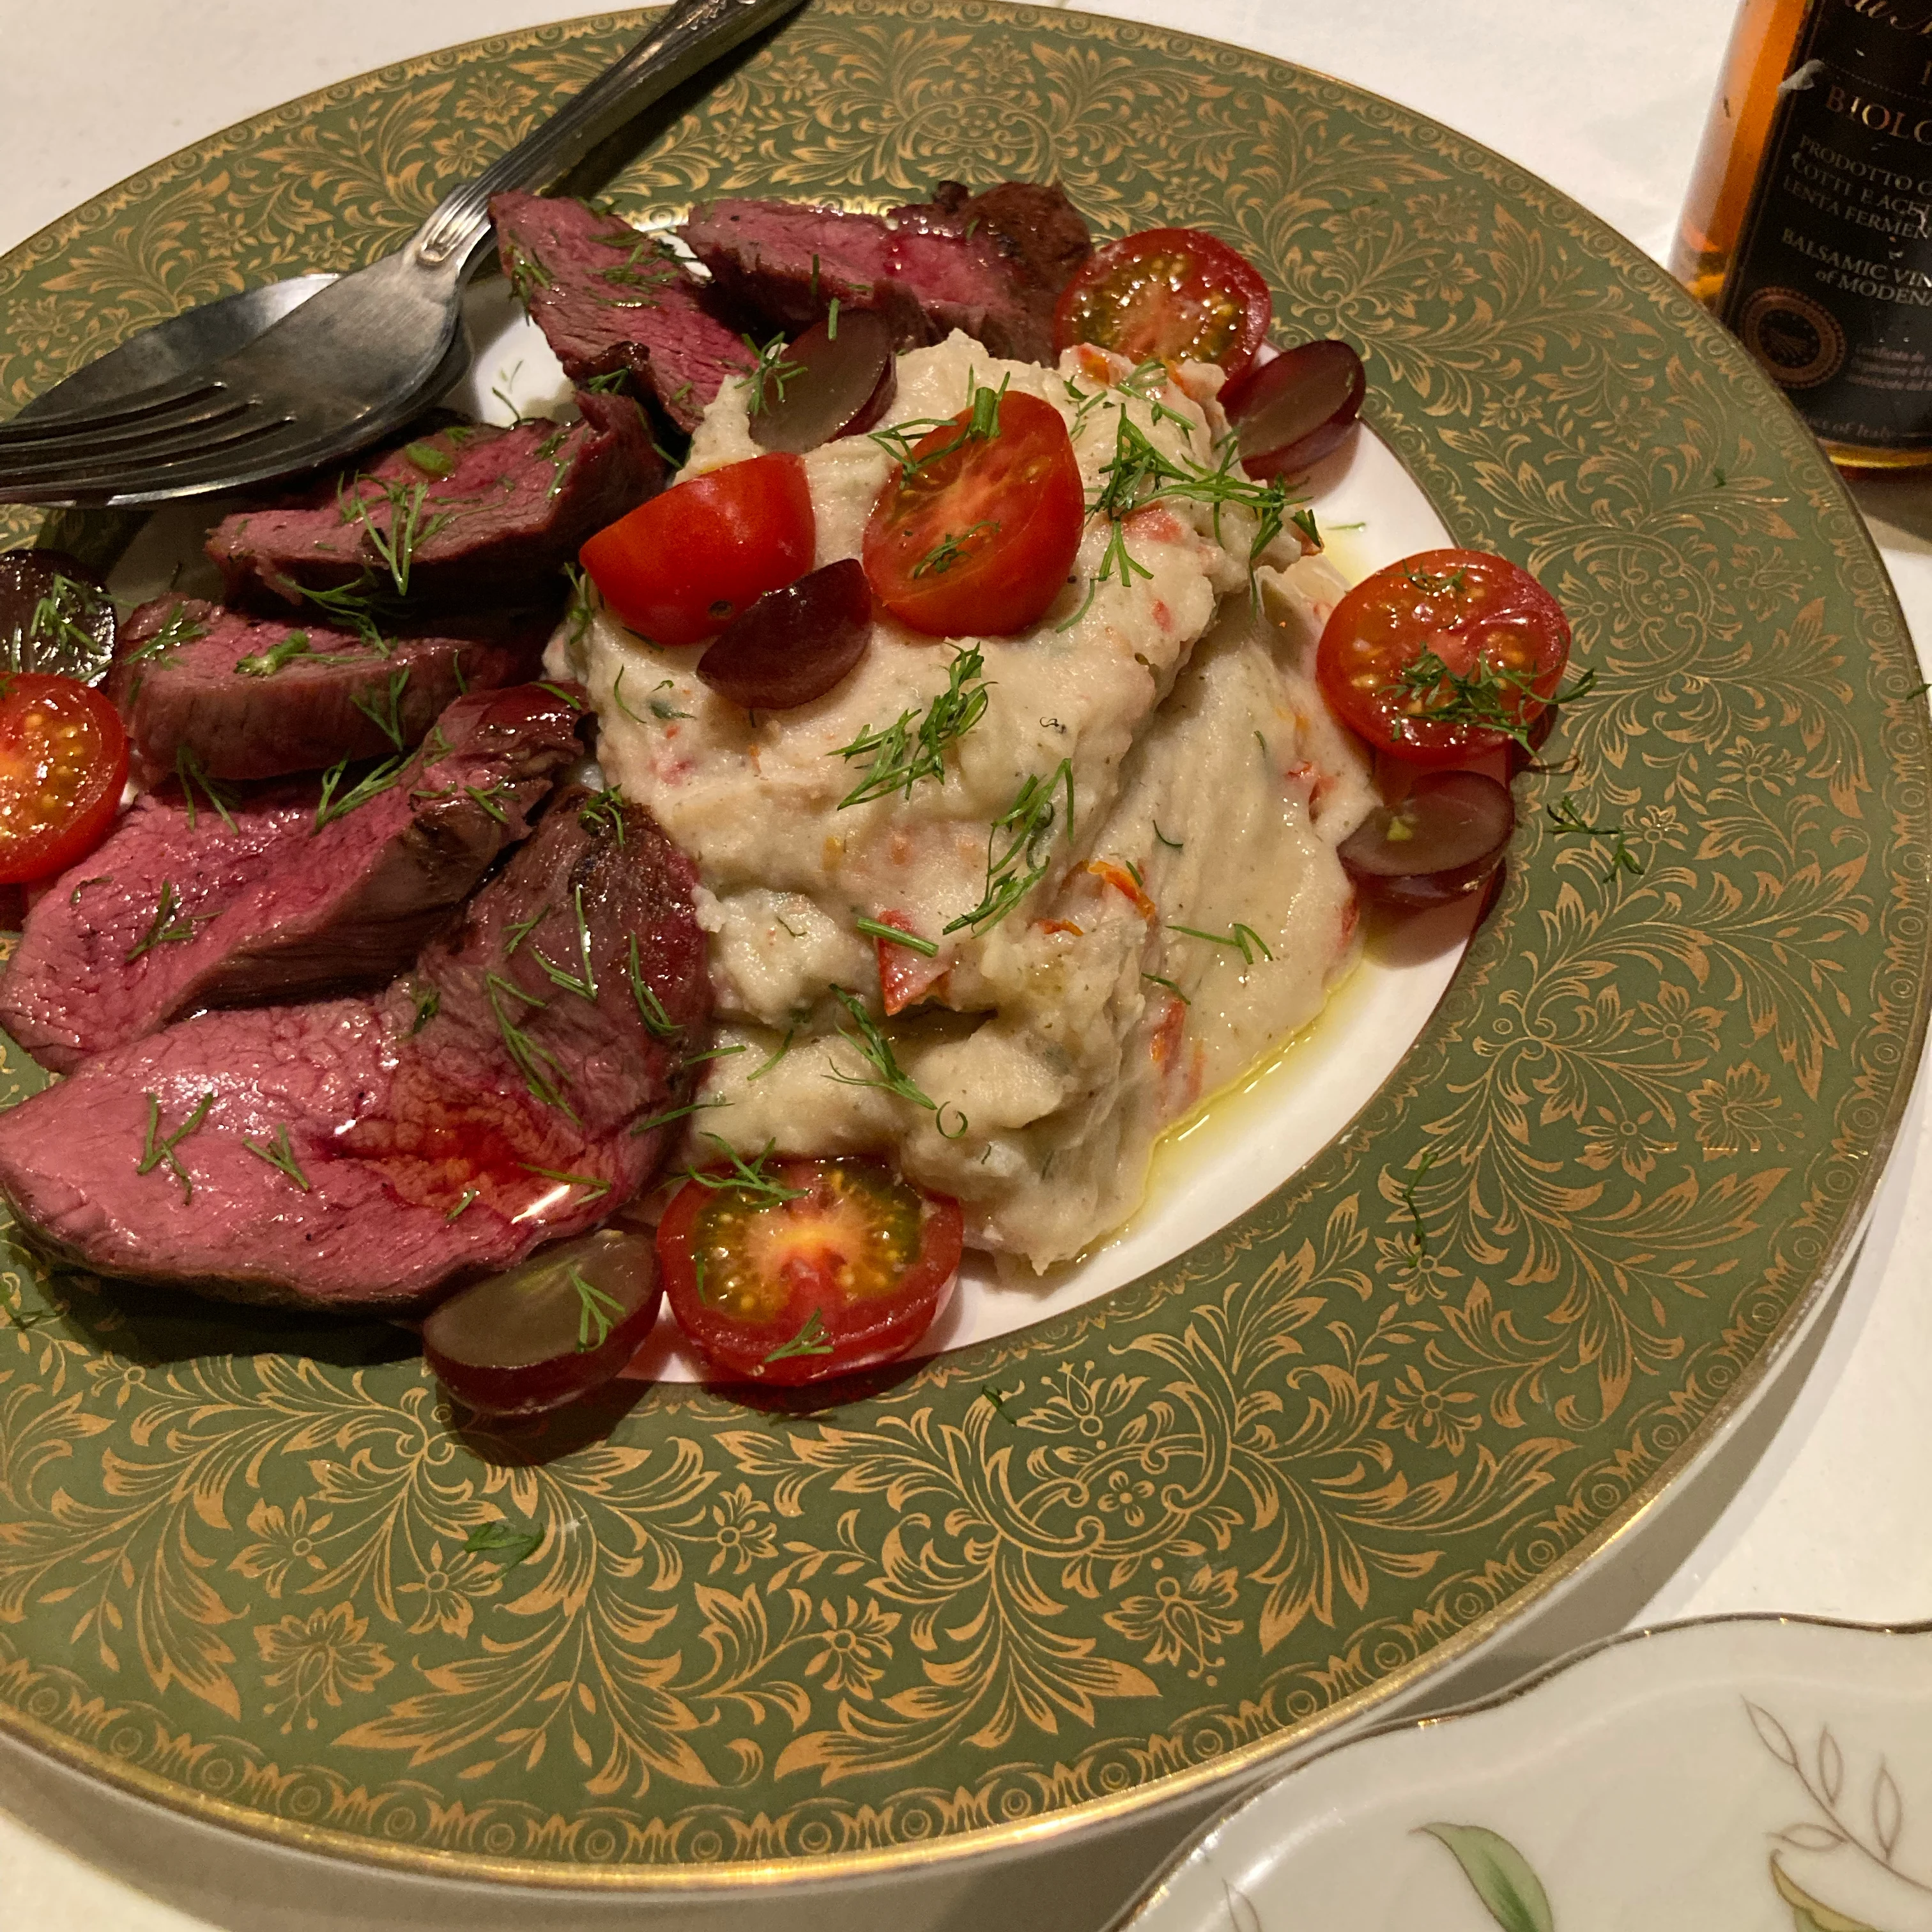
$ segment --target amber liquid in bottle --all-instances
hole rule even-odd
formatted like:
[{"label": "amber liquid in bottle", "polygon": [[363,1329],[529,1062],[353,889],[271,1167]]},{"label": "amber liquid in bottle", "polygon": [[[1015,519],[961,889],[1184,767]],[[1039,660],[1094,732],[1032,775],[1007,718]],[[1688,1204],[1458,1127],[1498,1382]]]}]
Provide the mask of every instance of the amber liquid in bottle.
[{"label": "amber liquid in bottle", "polygon": [[1672,272],[1740,336],[1808,422],[1835,462],[1848,467],[1904,467],[1932,464],[1932,34],[1926,0],[1742,0],[1698,155],[1670,262]]}]

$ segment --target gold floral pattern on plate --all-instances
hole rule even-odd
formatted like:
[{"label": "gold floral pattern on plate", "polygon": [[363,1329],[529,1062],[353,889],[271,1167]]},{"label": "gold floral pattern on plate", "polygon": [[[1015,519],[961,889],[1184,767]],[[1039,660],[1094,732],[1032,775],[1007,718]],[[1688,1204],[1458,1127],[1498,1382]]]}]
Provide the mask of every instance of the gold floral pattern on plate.
[{"label": "gold floral pattern on plate", "polygon": [[[852,1390],[830,1409],[752,1409],[698,1389],[636,1390],[526,1436],[462,1432],[394,1333],[238,1316],[34,1267],[11,1250],[0,1346],[0,1722],[100,1774],[209,1816],[364,1856],[525,1879],[631,1882],[886,1862],[1135,1804],[1256,1760],[1466,1646],[1573,1565],[1668,1480],[1713,1414],[1746,1393],[1853,1232],[1899,1115],[1923,1028],[1928,922],[1927,720],[1909,641],[1866,535],[1808,436],[1726,338],[1654,267],[1571,203],[1489,152],[1385,102],[1276,62],[1148,27],[974,0],[818,0],[645,149],[614,192],[640,218],[740,190],[888,205],[948,176],[1058,176],[1102,230],[1198,223],[1264,264],[1292,327],[1352,339],[1369,363],[1372,421],[1431,495],[1457,539],[1519,558],[1562,597],[1598,682],[1518,789],[1523,819],[1499,903],[1414,1052],[1348,1132],[1264,1203],[1175,1262],[1078,1312]],[[0,393],[14,406],[144,323],[270,275],[369,260],[637,29],[621,15],[459,47],[322,91],[157,164],[0,259]],[[38,514],[2,511],[0,536],[30,538]]]}]

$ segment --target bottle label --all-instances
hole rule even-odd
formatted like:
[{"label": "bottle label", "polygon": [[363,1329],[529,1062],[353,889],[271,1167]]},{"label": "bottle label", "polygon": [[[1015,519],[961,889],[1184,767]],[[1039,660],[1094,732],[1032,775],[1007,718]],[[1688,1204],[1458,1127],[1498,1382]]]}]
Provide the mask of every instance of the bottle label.
[{"label": "bottle label", "polygon": [[1899,449],[1932,449],[1932,0],[1815,0],[1793,52],[1718,314],[1784,390],[1816,434],[1830,442]]}]

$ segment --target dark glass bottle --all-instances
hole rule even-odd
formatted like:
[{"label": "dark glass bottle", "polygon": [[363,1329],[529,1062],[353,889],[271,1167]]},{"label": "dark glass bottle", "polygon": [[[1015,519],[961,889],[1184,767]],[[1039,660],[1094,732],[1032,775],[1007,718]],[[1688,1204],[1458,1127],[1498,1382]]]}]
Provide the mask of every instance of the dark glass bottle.
[{"label": "dark glass bottle", "polygon": [[1671,262],[1672,272],[1735,332],[1789,396],[1835,461],[1848,466],[1898,467],[1932,464],[1932,0],[1743,0],[1696,162]]}]

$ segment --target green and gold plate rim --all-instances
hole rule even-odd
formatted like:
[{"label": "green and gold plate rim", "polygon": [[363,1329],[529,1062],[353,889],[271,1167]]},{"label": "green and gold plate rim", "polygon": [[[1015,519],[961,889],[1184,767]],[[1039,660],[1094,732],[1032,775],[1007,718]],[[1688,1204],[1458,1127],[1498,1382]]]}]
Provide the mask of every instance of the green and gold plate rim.
[{"label": "green and gold plate rim", "polygon": [[[1600,684],[1552,742],[1574,766],[1519,782],[1523,820],[1501,897],[1415,1048],[1346,1132],[1267,1200],[1177,1261],[1068,1316],[946,1355],[817,1415],[755,1413],[702,1390],[664,1387],[590,1418],[548,1457],[450,1431],[421,1365],[297,1327],[255,1329],[259,1354],[230,1354],[234,1322],[0,1256],[0,1727],[118,1786],[293,1846],[453,1876],[578,1887],[764,1886],[1022,1844],[1238,1775],[1460,1657],[1547,1594],[1654,1504],[1768,1377],[1847,1255],[1903,1114],[1925,1028],[1932,816],[1917,662],[1870,540],[1809,434],[1742,352],[1653,263],[1544,182],[1425,118],[1318,74],[1177,32],[987,0],[814,0],[620,177],[618,200],[646,218],[718,192],[910,200],[942,176],[1057,176],[1103,232],[1174,221],[1214,227],[1265,266],[1283,316],[1354,340],[1370,363],[1372,420],[1462,542],[1516,556],[1558,592]],[[0,258],[0,398],[10,409],[151,320],[272,275],[371,260],[637,28],[632,13],[527,30],[406,61],[258,116],[134,176]],[[460,1546],[490,1520],[543,1533],[523,1568]],[[1624,843],[1564,836],[1543,809],[1565,794]],[[32,540],[40,516],[0,508],[0,544]],[[8,1094],[32,1082],[10,1048]]]}]

